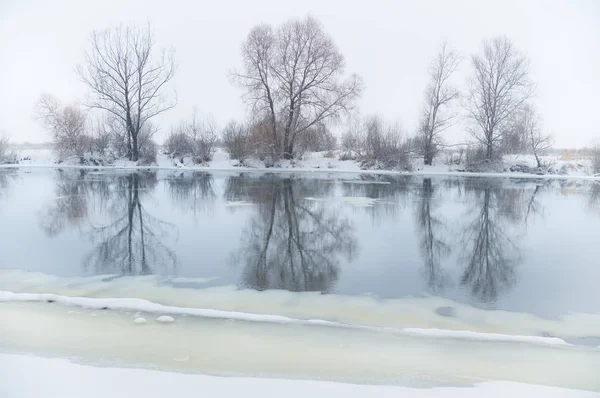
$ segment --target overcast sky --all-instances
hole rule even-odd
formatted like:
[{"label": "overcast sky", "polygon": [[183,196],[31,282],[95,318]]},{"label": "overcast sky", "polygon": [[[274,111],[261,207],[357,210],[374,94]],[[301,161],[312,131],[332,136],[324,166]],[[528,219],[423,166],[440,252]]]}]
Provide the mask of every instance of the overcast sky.
[{"label": "overcast sky", "polygon": [[[229,81],[228,72],[240,64],[239,47],[253,25],[264,22],[276,25],[291,18],[299,18],[309,14],[319,19],[346,57],[347,71],[359,74],[364,80],[366,89],[359,103],[362,114],[374,113],[400,121],[407,131],[415,130],[427,80],[427,68],[440,42],[444,41],[466,56],[455,82],[462,87],[470,70],[467,56],[480,48],[482,39],[505,34],[530,56],[532,77],[537,86],[536,102],[544,119],[544,128],[555,136],[559,147],[583,146],[600,139],[600,1],[591,0],[469,1],[341,1],[307,0],[290,2],[278,0],[229,1],[225,0],[198,1],[124,0],[85,1],[79,0],[0,0],[0,127],[15,141],[48,141],[49,137],[32,117],[33,106],[42,93],[51,93],[65,102],[83,100],[87,90],[74,73],[75,66],[82,61],[90,32],[120,24],[151,22],[159,45],[175,48],[178,68],[173,84],[179,99],[177,107],[161,117],[159,143],[168,132],[170,124],[190,114],[195,106],[201,114],[210,114],[221,127],[229,120],[244,118],[245,107],[240,98],[241,91]],[[463,128],[456,128],[452,133],[454,140],[463,140]]]}]

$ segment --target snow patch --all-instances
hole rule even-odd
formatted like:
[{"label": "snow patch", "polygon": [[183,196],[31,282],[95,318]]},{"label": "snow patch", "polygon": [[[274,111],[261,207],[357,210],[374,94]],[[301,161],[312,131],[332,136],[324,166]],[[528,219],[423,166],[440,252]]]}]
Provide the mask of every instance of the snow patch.
[{"label": "snow patch", "polygon": [[[26,398],[50,397],[71,398],[127,398],[131,397],[158,398],[173,396],[180,398],[197,397],[199,391],[211,397],[252,397],[283,396],[290,398],[323,397],[342,397],[347,398],[364,397],[461,398],[543,397],[548,398],[596,398],[600,395],[594,392],[501,381],[486,382],[464,387],[438,387],[425,389],[387,385],[359,385],[325,381],[224,377],[175,373],[154,370],[89,366],[73,363],[65,359],[45,358],[24,355],[0,354],[0,372],[3,376],[3,381],[0,385],[0,396]],[[27,375],[36,375],[33,384]]]},{"label": "snow patch", "polygon": [[134,319],[134,323],[139,324],[143,324],[147,323],[147,320],[145,318],[141,317],[137,317]]},{"label": "snow patch", "polygon": [[176,320],[173,317],[165,315],[164,315],[156,318],[156,321],[163,323],[172,323]]}]

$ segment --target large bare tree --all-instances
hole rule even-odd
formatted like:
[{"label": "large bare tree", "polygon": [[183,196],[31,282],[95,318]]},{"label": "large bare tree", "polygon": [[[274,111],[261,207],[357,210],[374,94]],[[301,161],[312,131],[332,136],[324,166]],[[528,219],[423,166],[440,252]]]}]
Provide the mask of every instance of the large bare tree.
[{"label": "large bare tree", "polygon": [[325,33],[322,24],[310,16],[300,20],[291,20],[275,29],[267,25],[259,25],[252,29],[242,47],[243,71],[233,73],[233,77],[245,90],[244,98],[250,104],[253,115],[256,119],[268,118],[271,132],[271,144],[275,155],[282,155],[286,158],[293,158],[296,138],[311,128],[338,118],[344,112],[351,108],[362,90],[361,80],[355,75],[344,78],[345,65],[344,58],[329,35]]},{"label": "large bare tree", "polygon": [[119,26],[108,30],[92,32],[90,42],[91,48],[85,53],[86,63],[77,67],[79,78],[93,91],[88,106],[109,112],[121,121],[125,129],[129,159],[137,162],[139,154],[139,136],[150,119],[175,106],[176,100],[167,89],[166,85],[173,78],[175,71],[173,52],[163,49],[156,51],[154,39],[149,25],[145,29]]},{"label": "large bare tree", "polygon": [[472,55],[471,60],[473,75],[470,81],[465,105],[467,116],[472,122],[470,133],[485,149],[485,157],[489,161],[499,154],[498,150],[504,134],[508,131],[511,116],[516,112],[533,93],[533,86],[529,79],[529,65],[528,58],[517,49],[512,41],[503,35],[483,42],[483,53]]},{"label": "large bare tree", "polygon": [[448,48],[447,44],[443,43],[440,48],[430,67],[430,81],[425,92],[425,101],[421,116],[419,132],[419,143],[420,149],[423,155],[425,165],[431,165],[433,160],[439,149],[441,142],[440,134],[449,127],[451,126],[456,117],[456,113],[449,113],[448,110],[452,101],[458,98],[459,94],[458,90],[450,84],[450,78],[457,68],[460,62],[460,58],[457,53]]}]

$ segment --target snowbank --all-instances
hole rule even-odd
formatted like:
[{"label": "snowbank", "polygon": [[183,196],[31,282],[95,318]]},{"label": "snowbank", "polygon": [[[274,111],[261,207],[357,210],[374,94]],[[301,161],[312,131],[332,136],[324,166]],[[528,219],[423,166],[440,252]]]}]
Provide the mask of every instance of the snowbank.
[{"label": "snowbank", "polygon": [[247,378],[225,378],[209,376],[172,373],[149,370],[93,367],[76,364],[63,359],[56,359],[4,354],[0,354],[0,372],[3,376],[3,381],[0,385],[0,395],[4,398],[38,398],[42,397],[75,398],[83,397],[90,398],[128,398],[133,397],[158,398],[173,396],[180,398],[201,396],[218,397],[257,397],[261,398],[274,397],[300,398],[313,397],[342,397],[346,398],[359,397],[404,397],[427,398],[441,397],[478,398],[533,397],[590,398],[600,396],[598,393],[509,382],[489,382],[478,384],[472,387],[440,387],[428,389],[380,385],[357,385],[318,381]]}]

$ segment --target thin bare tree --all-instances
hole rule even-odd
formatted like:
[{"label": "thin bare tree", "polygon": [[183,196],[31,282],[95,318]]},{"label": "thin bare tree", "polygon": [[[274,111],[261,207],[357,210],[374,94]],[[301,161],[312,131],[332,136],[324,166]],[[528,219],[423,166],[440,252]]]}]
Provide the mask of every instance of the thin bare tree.
[{"label": "thin bare tree", "polygon": [[419,144],[424,160],[424,165],[431,165],[434,158],[438,152],[441,141],[441,133],[453,124],[457,114],[448,112],[451,102],[459,97],[459,91],[451,85],[449,80],[459,65],[460,61],[459,55],[455,52],[448,48],[447,43],[442,43],[440,48],[430,67],[430,82],[425,91],[425,101],[421,116],[419,132]]},{"label": "thin bare tree", "polygon": [[87,122],[85,112],[79,108],[76,104],[64,106],[54,97],[47,94],[43,94],[36,105],[35,112],[36,117],[41,121],[51,134],[54,148],[61,157],[70,156],[77,156],[82,159],[87,151],[91,150],[91,137],[88,133],[86,124]]},{"label": "thin bare tree", "polygon": [[467,117],[473,122],[469,132],[485,149],[485,159],[490,160],[499,155],[498,150],[504,134],[508,131],[511,116],[532,96],[534,88],[529,79],[529,65],[528,58],[516,48],[513,42],[503,35],[483,42],[483,53],[471,55],[471,62],[473,69],[473,75],[469,83],[465,106]]},{"label": "thin bare tree", "polygon": [[87,105],[92,108],[105,110],[120,119],[125,127],[128,152],[127,155],[130,160],[137,161],[139,156],[139,135],[151,118],[174,107],[177,99],[166,91],[167,84],[173,77],[176,69],[172,51],[160,50],[155,52],[155,42],[149,25],[145,29],[119,26],[105,31],[93,31],[90,40],[91,47],[85,54],[86,63],[77,67],[76,71],[82,81],[91,89],[92,93]]},{"label": "thin bare tree", "polygon": [[526,133],[528,145],[536,159],[537,167],[541,168],[542,164],[539,156],[543,154],[553,146],[554,141],[551,135],[543,133],[540,124],[540,117],[536,110],[530,104],[525,104],[522,111],[522,127]]},{"label": "thin bare tree", "polygon": [[291,20],[275,29],[268,25],[259,25],[252,29],[242,46],[243,72],[235,72],[231,75],[245,90],[244,99],[250,104],[252,112],[256,119],[268,118],[270,126],[274,154],[292,158],[294,154],[294,144],[298,136],[316,125],[338,119],[342,113],[351,109],[362,91],[362,81],[355,75],[344,78],[345,65],[344,58],[329,35],[325,33],[322,24],[311,16],[300,20]]}]

